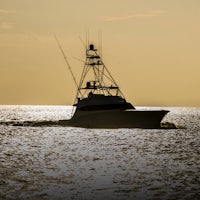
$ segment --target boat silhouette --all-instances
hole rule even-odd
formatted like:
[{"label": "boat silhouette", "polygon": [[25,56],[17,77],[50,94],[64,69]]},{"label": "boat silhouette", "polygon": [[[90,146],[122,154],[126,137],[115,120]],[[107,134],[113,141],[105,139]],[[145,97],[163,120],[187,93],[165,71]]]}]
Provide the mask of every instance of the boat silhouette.
[{"label": "boat silhouette", "polygon": [[71,119],[65,120],[59,120],[59,124],[62,125],[75,127],[94,128],[161,128],[161,122],[164,117],[169,111],[165,110],[139,110],[134,107],[130,102],[127,102],[122,92],[106,66],[103,62],[100,55],[97,50],[93,44],[89,44],[86,50],[86,57],[85,62],[79,84],[76,83],[77,87],[77,92],[74,105],[75,111]]}]

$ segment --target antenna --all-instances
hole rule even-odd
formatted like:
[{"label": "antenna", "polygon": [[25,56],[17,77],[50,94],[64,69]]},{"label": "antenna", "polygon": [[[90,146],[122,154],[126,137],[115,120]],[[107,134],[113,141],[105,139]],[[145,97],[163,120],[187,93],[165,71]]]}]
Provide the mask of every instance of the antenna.
[{"label": "antenna", "polygon": [[78,84],[73,73],[70,65],[65,54],[63,49],[60,43],[59,42],[59,41],[56,36],[55,34],[55,39],[61,51],[67,65],[70,72],[75,83],[78,89]]},{"label": "antenna", "polygon": [[87,33],[85,34],[87,34],[86,39],[87,46],[89,46],[90,35],[90,31],[88,27]]},{"label": "antenna", "polygon": [[102,32],[100,29],[98,33],[99,47],[99,53],[102,60]]},{"label": "antenna", "polygon": [[86,45],[80,36],[79,37],[79,38],[82,43],[87,50],[87,46]]}]

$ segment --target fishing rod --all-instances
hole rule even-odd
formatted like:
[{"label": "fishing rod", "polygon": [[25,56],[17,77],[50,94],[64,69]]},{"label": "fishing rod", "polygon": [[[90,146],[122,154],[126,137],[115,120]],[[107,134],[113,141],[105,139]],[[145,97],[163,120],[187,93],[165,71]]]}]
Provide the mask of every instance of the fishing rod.
[{"label": "fishing rod", "polygon": [[54,36],[57,43],[61,51],[67,65],[70,72],[75,83],[77,87],[78,90],[79,88],[78,84],[73,73],[70,65],[65,54],[63,49],[57,37],[55,36],[57,35]]}]

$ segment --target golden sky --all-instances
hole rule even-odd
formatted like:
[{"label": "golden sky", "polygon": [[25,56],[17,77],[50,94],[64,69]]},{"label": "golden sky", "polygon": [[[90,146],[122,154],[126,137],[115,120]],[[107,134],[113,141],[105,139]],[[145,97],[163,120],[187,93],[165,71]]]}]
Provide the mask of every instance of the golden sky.
[{"label": "golden sky", "polygon": [[75,99],[76,88],[72,78],[54,38],[57,34],[77,79],[79,79],[83,63],[74,58],[84,60],[85,50],[80,38],[85,41],[87,31],[89,30],[90,39],[94,44],[99,45],[98,33],[102,32],[103,60],[128,100],[136,106],[200,106],[200,0],[194,0],[79,0],[0,0],[0,104],[57,105],[71,105]]}]

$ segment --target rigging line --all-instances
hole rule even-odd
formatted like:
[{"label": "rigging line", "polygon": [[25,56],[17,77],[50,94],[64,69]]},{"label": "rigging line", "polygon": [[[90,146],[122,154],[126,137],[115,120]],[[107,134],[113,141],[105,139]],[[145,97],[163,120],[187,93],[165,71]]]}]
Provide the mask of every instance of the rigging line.
[{"label": "rigging line", "polygon": [[57,35],[54,36],[57,43],[61,51],[67,65],[70,72],[75,83],[77,87],[78,90],[78,84],[73,73],[70,65],[65,54],[63,49],[59,41],[56,36]]},{"label": "rigging line", "polygon": [[[123,93],[118,86],[118,85],[112,76],[107,68],[103,62],[102,63],[105,69],[108,74],[108,75],[107,77],[104,72],[104,76],[105,76],[110,79],[111,77],[112,82],[118,87],[118,91],[120,92],[123,97],[125,97]],[[110,75],[110,78],[109,77]]]},{"label": "rigging line", "polygon": [[[102,82],[101,84],[101,82],[100,78],[98,74],[99,74],[98,71],[98,67],[94,67],[92,68],[94,73],[94,74],[97,81],[97,83],[98,81],[101,87],[102,87],[102,83],[104,84],[105,85],[104,81],[102,79]],[[108,94],[112,94],[108,91],[107,90]],[[103,92],[104,94],[104,91]]]},{"label": "rigging line", "polygon": [[84,63],[86,62],[76,57],[73,57],[73,59],[77,60],[83,63]]},{"label": "rigging line", "polygon": [[[117,86],[118,86],[116,82],[109,71],[106,66],[103,62],[101,58],[100,60],[102,64],[103,69],[102,70],[102,78],[103,80],[103,76],[104,76],[112,82]],[[94,53],[98,56],[100,55],[96,52]],[[106,71],[108,75],[109,76],[106,75],[104,71]]]},{"label": "rigging line", "polygon": [[83,84],[83,80],[84,81],[87,74],[89,70],[89,67],[87,70],[87,65],[85,65],[83,70],[82,73],[79,85],[79,88],[80,90]]},{"label": "rigging line", "polygon": [[82,38],[79,36],[79,38],[86,50],[87,50],[87,46],[84,42]]}]

